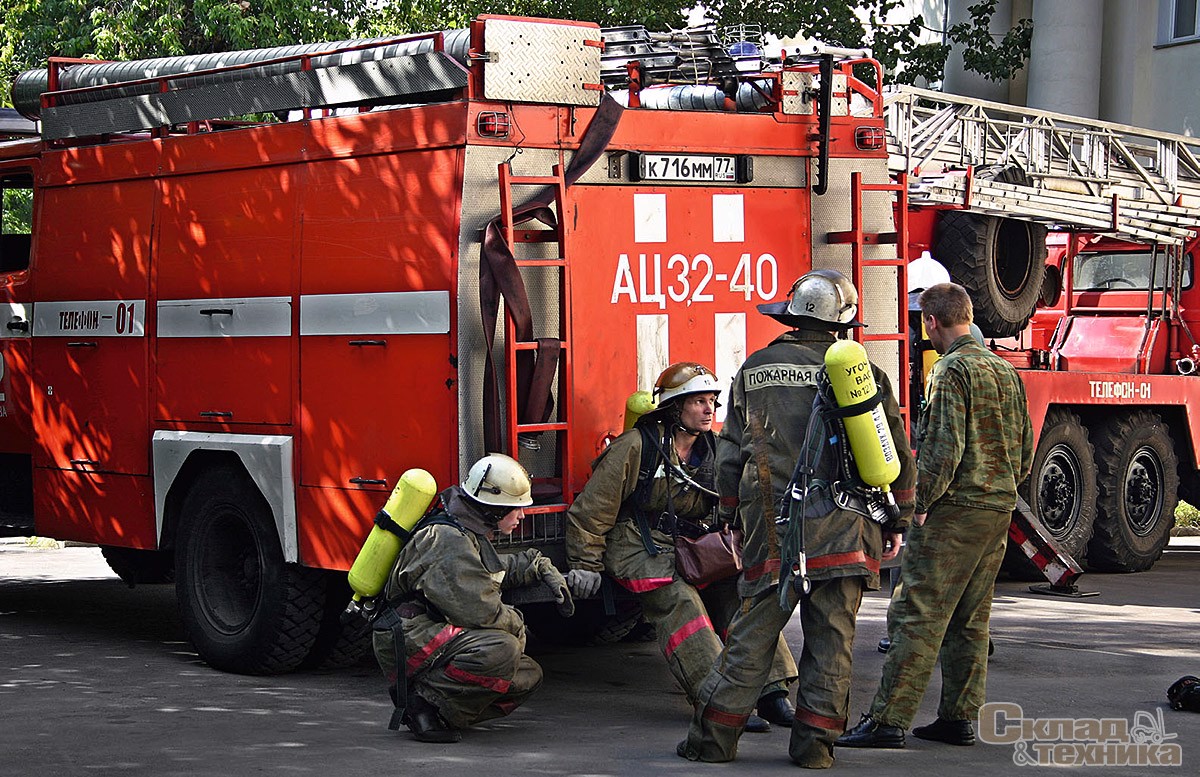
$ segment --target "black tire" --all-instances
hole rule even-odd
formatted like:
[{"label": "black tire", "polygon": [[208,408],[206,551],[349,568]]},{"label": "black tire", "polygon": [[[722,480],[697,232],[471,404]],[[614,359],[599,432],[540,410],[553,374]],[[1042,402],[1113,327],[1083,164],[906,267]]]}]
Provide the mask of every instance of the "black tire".
[{"label": "black tire", "polygon": [[358,616],[347,619],[343,617],[352,593],[345,572],[329,571],[325,573],[325,607],[317,637],[312,650],[300,665],[300,669],[333,669],[354,666],[363,660],[371,650],[371,627],[365,618]]},{"label": "black tire", "polygon": [[1151,568],[1169,541],[1179,489],[1178,462],[1172,439],[1161,418],[1153,411],[1138,410],[1129,412],[1118,412],[1093,433],[1100,486],[1094,535],[1088,549],[1089,567],[1096,570],[1120,572],[1137,572]]},{"label": "black tire", "polygon": [[619,600],[615,602],[616,612],[613,616],[604,612],[603,602],[597,599],[576,601],[576,613],[570,618],[562,618],[553,603],[533,603],[520,606],[527,626],[539,640],[548,644],[574,646],[609,644],[619,642],[633,631],[641,619],[641,607],[635,600]]},{"label": "black tire", "polygon": [[[1097,471],[1093,450],[1087,430],[1076,415],[1068,410],[1055,408],[1048,413],[1038,444],[1029,478],[1019,489],[1035,515],[1058,546],[1080,564],[1084,563],[1089,541],[1093,534],[1098,493]],[[1011,543],[1005,562],[1006,570],[1012,577],[1029,580],[1042,579],[1043,575],[1021,550]]]},{"label": "black tire", "polygon": [[321,621],[325,597],[325,581],[320,571],[285,563],[270,508],[254,484],[239,467],[226,466],[207,469],[194,481],[183,503],[176,552],[176,593],[185,631],[201,658],[216,669],[245,674],[277,674],[294,670],[312,650]]},{"label": "black tire", "polygon": [[102,556],[111,569],[120,579],[131,587],[140,584],[162,584],[174,582],[174,555],[169,551],[147,550],[113,546],[101,546]]},{"label": "black tire", "polygon": [[[1041,297],[1046,269],[1046,227],[1025,221],[954,210],[941,214],[935,256],[948,270],[953,280],[967,289],[973,302],[975,322],[986,337],[1014,337],[1026,327]],[[1026,185],[1028,180],[1018,167],[983,167],[976,172],[976,178]]]}]

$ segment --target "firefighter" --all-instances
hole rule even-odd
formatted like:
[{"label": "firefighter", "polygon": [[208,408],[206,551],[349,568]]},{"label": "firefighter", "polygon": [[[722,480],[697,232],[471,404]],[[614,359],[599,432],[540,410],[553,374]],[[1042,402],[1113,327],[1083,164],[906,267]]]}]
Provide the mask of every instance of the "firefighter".
[{"label": "firefighter", "polygon": [[[519,611],[501,601],[501,589],[540,584],[548,587],[566,616],[574,610],[565,579],[536,548],[500,556],[490,541],[497,534],[510,535],[524,517],[523,508],[532,504],[530,478],[520,463],[505,455],[489,454],[472,465],[464,482],[440,493],[438,506],[418,524],[397,559],[385,590],[387,606],[376,623],[373,639],[377,660],[392,684],[393,701],[405,709],[401,720],[421,742],[447,743],[460,741],[462,728],[513,712],[542,682],[542,669],[524,653],[527,631]],[[397,642],[403,641],[403,657],[398,655]],[[398,627],[380,628],[390,620]]]},{"label": "firefighter", "polygon": [[[818,269],[799,278],[784,302],[759,305],[759,311],[793,328],[748,358],[733,380],[727,417],[718,442],[718,482],[723,510],[735,511],[746,533],[739,592],[743,599],[719,659],[700,687],[698,704],[687,738],[677,746],[677,755],[693,760],[723,762],[735,759],[739,737],[758,688],[769,673],[770,651],[798,605],[800,609],[803,640],[795,715],[788,755],[800,767],[823,768],[833,765],[833,741],[844,731],[848,712],[855,617],[865,590],[878,590],[880,560],[894,557],[912,509],[915,466],[890,382],[883,370],[872,367],[900,465],[899,477],[890,485],[900,511],[886,526],[870,519],[850,491],[842,504],[827,498],[815,502],[802,523],[810,592],[789,583],[779,592],[782,535],[775,524],[779,508],[805,444],[825,353],[838,336],[857,326],[857,291],[841,273]],[[844,458],[828,447],[815,469],[825,483],[850,482]]]},{"label": "firefighter", "polygon": [[[677,532],[693,535],[716,529],[714,515],[717,496],[714,490],[715,439],[711,430],[720,391],[715,377],[703,364],[679,361],[662,372],[656,383],[657,408],[639,419],[635,427],[617,437],[593,464],[593,475],[568,512],[566,538],[569,564],[568,581],[576,596],[593,596],[601,586],[601,571],[607,571],[616,582],[639,597],[646,620],[653,625],[672,674],[693,705],[699,698],[697,689],[722,648],[718,633],[725,628],[736,606],[735,577],[709,585],[703,592],[676,575],[673,537]],[[773,658],[755,695],[759,717],[754,720],[753,730],[767,731],[772,723],[790,727],[793,715],[786,684],[796,677],[796,666],[784,640],[777,634],[772,644]]]}]

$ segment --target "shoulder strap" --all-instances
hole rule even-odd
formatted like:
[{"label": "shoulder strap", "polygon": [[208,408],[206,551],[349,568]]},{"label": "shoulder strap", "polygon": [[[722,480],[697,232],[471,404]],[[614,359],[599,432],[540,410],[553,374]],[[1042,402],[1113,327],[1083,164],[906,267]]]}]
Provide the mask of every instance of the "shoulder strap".
[{"label": "shoulder strap", "polygon": [[657,424],[647,423],[640,423],[635,426],[640,432],[642,440],[642,447],[638,475],[638,480],[633,493],[628,500],[632,505],[635,520],[646,552],[652,557],[657,556],[659,551],[652,538],[646,507],[649,501],[652,483],[656,466],[660,457],[660,447],[656,438]]}]

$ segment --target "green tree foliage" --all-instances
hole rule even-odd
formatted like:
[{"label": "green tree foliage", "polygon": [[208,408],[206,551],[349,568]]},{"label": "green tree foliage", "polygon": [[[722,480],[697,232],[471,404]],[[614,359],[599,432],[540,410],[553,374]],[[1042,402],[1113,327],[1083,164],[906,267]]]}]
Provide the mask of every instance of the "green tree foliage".
[{"label": "green tree foliage", "polygon": [[[42,65],[49,56],[125,59],[197,53],[456,28],[482,13],[536,16],[594,21],[605,27],[639,23],[653,30],[684,27],[686,16],[677,3],[654,0],[378,0],[236,0],[6,0],[0,4],[0,84],[9,84],[20,70]],[[787,38],[796,34],[847,47],[870,47],[887,70],[890,81],[939,80],[950,47],[942,43],[916,43],[925,23],[920,15],[901,23],[883,23],[889,13],[903,7],[901,0],[712,0],[704,4],[708,18],[721,27],[740,24],[760,24],[765,33]],[[950,41],[964,44],[966,67],[997,81],[1019,70],[1028,54],[1033,25],[1026,21],[997,41],[987,29],[995,8],[995,0],[981,0],[971,7],[971,18],[949,29]],[[9,104],[7,89],[0,88],[3,104]]]},{"label": "green tree foliage", "polygon": [[[343,39],[363,33],[376,14],[369,0],[144,0],[6,0],[0,4],[0,84],[9,85],[19,71],[43,65],[49,56],[130,59],[188,54]],[[7,88],[0,88],[6,106],[10,103]]]}]

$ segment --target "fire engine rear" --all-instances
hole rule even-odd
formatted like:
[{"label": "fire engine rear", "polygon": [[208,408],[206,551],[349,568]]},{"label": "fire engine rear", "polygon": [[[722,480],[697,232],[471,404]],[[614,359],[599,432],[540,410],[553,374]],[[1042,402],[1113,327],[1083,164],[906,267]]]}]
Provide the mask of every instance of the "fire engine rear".
[{"label": "fire engine rear", "polygon": [[621,432],[625,398],[676,359],[702,360],[727,382],[746,355],[781,331],[753,305],[785,297],[792,281],[815,265],[842,270],[864,291],[868,350],[901,387],[907,368],[907,316],[902,308],[904,221],[891,215],[905,188],[889,179],[877,63],[851,51],[790,51],[749,69],[710,33],[655,37],[636,27],[605,32],[585,23],[482,16],[467,29],[405,38],[125,63],[51,62],[49,69],[21,74],[13,104],[41,122],[41,137],[0,144],[0,177],[7,214],[28,218],[0,241],[0,516],[6,532],[96,543],[128,583],[174,580],[187,634],[204,660],[221,669],[260,674],[347,659],[363,649],[362,632],[341,626],[348,569],[381,504],[406,468],[425,467],[444,488],[489,449],[517,455],[535,477],[537,501],[515,542],[540,545],[562,564],[563,515],[608,436]]}]

